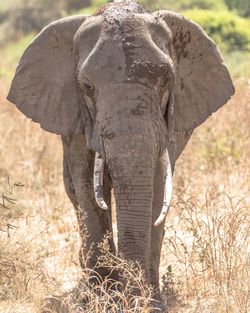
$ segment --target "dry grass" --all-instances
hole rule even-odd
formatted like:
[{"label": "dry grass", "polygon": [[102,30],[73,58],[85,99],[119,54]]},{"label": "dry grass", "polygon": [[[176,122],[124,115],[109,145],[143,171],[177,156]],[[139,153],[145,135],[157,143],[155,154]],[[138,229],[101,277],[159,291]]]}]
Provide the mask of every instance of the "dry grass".
[{"label": "dry grass", "polygon": [[[249,99],[250,93],[250,86],[243,80],[237,83],[237,93],[227,106],[222,109],[197,130],[177,165],[175,181],[175,196],[171,215],[166,224],[167,231],[164,248],[162,262],[171,267],[182,305],[192,303],[191,308],[185,307],[184,312],[239,312],[244,313],[250,311],[250,264],[249,253],[250,217],[249,213],[250,151],[250,113]],[[179,306],[173,312],[182,312]]]},{"label": "dry grass", "polygon": [[[166,224],[166,234],[162,253],[161,272],[163,276],[162,286],[170,306],[170,312],[246,313],[250,310],[249,251],[249,230],[250,132],[249,128],[250,122],[249,106],[250,86],[246,80],[237,82],[237,93],[230,103],[197,130],[176,167],[175,178],[175,193],[172,209]],[[46,133],[28,120],[4,100],[9,82],[2,82],[0,89],[0,192],[0,229],[0,313],[38,312],[44,298],[50,295],[61,295],[76,286],[81,276],[78,264],[78,255],[79,239],[76,219],[71,205],[65,194],[62,179],[62,152],[60,140],[57,136]],[[110,262],[126,272],[131,281],[126,293],[119,292],[119,288],[113,288],[108,295],[102,285],[97,291],[88,285],[88,273],[84,273],[81,283],[81,288],[90,300],[85,306],[86,312],[102,312],[104,305],[111,305],[114,313],[119,303],[125,308],[125,312],[132,312],[131,300],[129,300],[129,286],[135,284],[140,285],[143,291],[143,297],[137,299],[135,312],[147,312],[146,307],[152,295],[150,288],[146,287],[140,274],[132,265],[110,256],[107,251],[105,262]],[[82,295],[76,292],[74,297],[66,298],[71,306],[82,301]],[[114,297],[116,301],[112,304]]]},{"label": "dry grass", "polygon": [[[49,313],[54,312],[53,309],[58,306],[58,299],[59,301],[59,307],[66,308],[68,312],[97,312],[106,312],[113,313],[122,312],[133,313],[150,312],[149,306],[155,303],[152,299],[153,297],[153,289],[145,283],[144,275],[138,264],[126,261],[122,258],[118,256],[115,256],[109,252],[109,246],[107,238],[99,245],[104,255],[99,259],[98,266],[112,268],[112,271],[116,271],[120,273],[120,277],[123,283],[107,279],[103,282],[100,276],[99,283],[94,285],[90,281],[94,274],[98,278],[98,274],[92,270],[86,268],[81,275],[81,279],[76,287],[66,296],[62,297],[62,303],[60,303],[60,298],[55,297],[48,299],[47,304],[45,301],[45,311],[42,313]],[[132,294],[135,290],[138,291],[136,296]]]}]

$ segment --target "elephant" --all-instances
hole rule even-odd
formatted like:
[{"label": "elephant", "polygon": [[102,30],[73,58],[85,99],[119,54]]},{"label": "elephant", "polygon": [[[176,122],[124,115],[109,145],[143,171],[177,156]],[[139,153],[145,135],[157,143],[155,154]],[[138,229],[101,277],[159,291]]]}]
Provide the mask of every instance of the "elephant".
[{"label": "elephant", "polygon": [[[172,180],[175,164],[184,149],[194,130],[229,100],[234,93],[234,87],[228,70],[216,45],[199,25],[180,14],[165,10],[150,13],[134,0],[116,1],[103,5],[94,15],[79,15],[62,18],[50,24],[41,31],[29,45],[20,60],[7,99],[29,118],[40,124],[43,129],[61,136],[63,148],[63,175],[66,192],[76,210],[81,237],[87,232],[80,253],[82,261],[91,248],[92,253],[87,262],[88,268],[94,268],[101,253],[98,245],[103,239],[107,231],[112,234],[111,211],[111,190],[114,190],[117,214],[118,243],[116,252],[113,236],[109,238],[111,252],[122,254],[125,259],[138,262],[143,270],[146,281],[154,287],[156,295],[160,293],[159,280],[159,267],[162,242],[164,234],[164,223],[169,209],[172,193]],[[107,268],[97,268],[98,274],[104,278],[111,274]]]}]

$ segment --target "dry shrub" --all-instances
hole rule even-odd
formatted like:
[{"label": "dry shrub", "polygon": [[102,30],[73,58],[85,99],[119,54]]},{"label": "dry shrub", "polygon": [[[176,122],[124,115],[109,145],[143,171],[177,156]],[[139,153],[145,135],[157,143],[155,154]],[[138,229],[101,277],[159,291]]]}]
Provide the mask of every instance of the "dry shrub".
[{"label": "dry shrub", "polygon": [[[81,279],[77,287],[63,300],[62,305],[63,306],[67,307],[70,312],[94,312],[92,313],[105,312],[115,313],[120,312],[128,312],[138,313],[142,312],[149,313],[152,306],[154,307],[153,288],[146,284],[144,275],[139,264],[127,261],[120,256],[117,256],[111,253],[107,237],[99,246],[102,254],[98,261],[97,267],[112,269],[112,272],[118,272],[121,280],[120,282],[115,281],[110,278],[108,278],[103,281],[96,271],[85,268],[82,273]],[[98,283],[94,284],[91,282],[93,277],[97,277]]]},{"label": "dry shrub", "polygon": [[[230,102],[195,132],[186,150],[176,166],[175,187],[175,195],[172,205],[172,211],[166,223],[166,233],[163,250],[162,261],[162,272],[168,278],[166,283],[175,283],[172,292],[176,292],[179,298],[180,304],[173,308],[173,312],[194,312],[225,313],[232,312],[247,313],[250,309],[250,277],[249,238],[250,224],[249,185],[250,169],[249,165],[250,145],[250,113],[249,100],[250,90],[249,81],[238,81],[236,94]],[[180,307],[186,303],[185,309]]]},{"label": "dry shrub", "polygon": [[[78,248],[79,244],[77,224],[72,206],[65,194],[62,177],[62,151],[59,137],[46,133],[16,110],[13,105],[6,102],[5,97],[8,87],[8,83],[0,84],[0,194],[4,193],[5,201],[5,206],[9,205],[9,209],[1,208],[1,222],[2,228],[6,232],[0,232],[0,312],[38,312],[41,301],[46,295],[57,293],[64,288],[68,290],[74,285],[78,277]],[[14,188],[14,196],[10,194],[12,188],[8,186],[8,176],[10,181],[22,181],[24,188]],[[6,234],[7,224],[16,226]],[[17,199],[16,204],[10,203],[7,199],[13,202],[13,198]]]},{"label": "dry shrub", "polygon": [[[178,230],[174,229],[169,229],[165,240],[165,244],[168,248],[167,254],[176,260],[174,264],[174,274],[176,279],[180,284],[180,294],[187,303],[192,297],[201,300],[209,300],[213,299],[213,307],[209,312],[246,312],[249,307],[249,301],[250,287],[247,283],[250,278],[249,268],[250,264],[250,260],[248,254],[250,227],[249,207],[244,199],[231,198],[224,194],[207,194],[205,203],[201,203],[196,199],[190,199],[187,201],[177,203],[178,209],[182,211],[179,217]],[[222,308],[218,311],[218,305]]]},{"label": "dry shrub", "polygon": [[[35,244],[31,238],[21,231],[23,237],[16,236],[18,229],[22,228],[22,230],[27,229],[29,224],[29,216],[25,216],[25,211],[20,211],[16,204],[17,200],[13,198],[15,189],[22,187],[24,187],[22,183],[15,183],[11,185],[8,179],[7,191],[1,195],[2,200],[0,202],[0,230],[1,234],[0,249],[0,301],[4,301],[7,299],[12,302],[19,301],[34,301],[39,293],[40,292],[44,293],[48,289],[50,279],[43,269],[43,253],[38,257],[34,253],[30,255],[30,251],[35,250]],[[38,284],[39,286],[39,291],[35,289]]]},{"label": "dry shrub", "polygon": [[7,232],[8,238],[10,235],[10,230],[15,228],[14,224],[13,224],[17,216],[15,207],[16,199],[13,198],[13,189],[16,187],[23,187],[22,183],[15,183],[11,186],[8,178],[7,180],[8,190],[0,195],[0,232]]}]

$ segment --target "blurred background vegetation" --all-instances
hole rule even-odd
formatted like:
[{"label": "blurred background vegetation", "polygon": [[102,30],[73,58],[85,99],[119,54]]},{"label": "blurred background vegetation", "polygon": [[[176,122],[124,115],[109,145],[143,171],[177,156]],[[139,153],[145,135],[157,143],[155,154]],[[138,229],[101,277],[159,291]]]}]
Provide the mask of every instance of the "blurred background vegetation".
[{"label": "blurred background vegetation", "polygon": [[[200,24],[219,46],[222,52],[232,74],[236,78],[242,76],[250,76],[250,5],[249,0],[142,0],[138,0],[147,8],[152,11],[159,9],[166,9],[180,12]],[[2,56],[0,63],[0,76],[7,76],[8,78],[13,74],[14,66],[18,60],[22,52],[34,35],[42,29],[45,25],[54,20],[67,15],[84,13],[89,14],[93,13],[97,8],[106,3],[112,1],[104,0],[60,0],[56,1],[44,0],[0,0],[0,52]]]}]

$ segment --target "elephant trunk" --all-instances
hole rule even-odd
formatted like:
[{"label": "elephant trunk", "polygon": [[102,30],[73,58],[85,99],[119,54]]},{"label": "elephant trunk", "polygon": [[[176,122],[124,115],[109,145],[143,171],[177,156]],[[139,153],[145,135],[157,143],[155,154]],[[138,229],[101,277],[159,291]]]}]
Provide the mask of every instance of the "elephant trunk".
[{"label": "elephant trunk", "polygon": [[[149,273],[149,261],[152,215],[153,190],[155,166],[157,154],[154,147],[154,141],[138,134],[134,134],[126,138],[117,137],[112,140],[106,150],[107,163],[109,168],[113,184],[116,203],[118,236],[118,251],[127,259],[135,261],[139,261],[146,273]],[[117,151],[116,155],[113,151]]]},{"label": "elephant trunk", "polygon": [[[105,202],[102,190],[102,176],[100,172],[103,168],[105,158],[114,189],[117,213],[118,243],[118,249],[125,258],[140,262],[145,272],[149,274],[149,266],[151,238],[151,230],[154,223],[152,219],[155,169],[161,153],[165,148],[166,127],[159,104],[158,95],[147,87],[137,84],[132,89],[131,84],[117,84],[113,93],[100,91],[97,101],[101,109],[97,114],[94,130],[95,138],[101,138],[101,144],[97,144],[98,140],[92,140],[92,149],[97,151],[103,156],[102,160],[97,152],[94,178],[96,201],[102,209]],[[157,225],[164,221],[171,193],[165,192],[163,211],[156,223]],[[172,179],[168,154],[166,151],[166,165],[167,185],[171,187]]]}]

